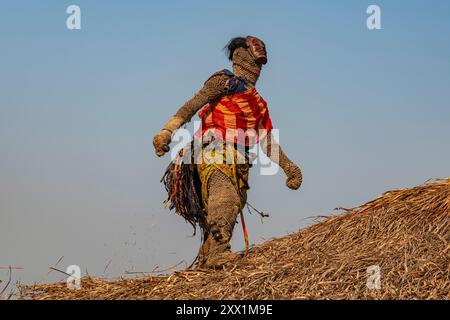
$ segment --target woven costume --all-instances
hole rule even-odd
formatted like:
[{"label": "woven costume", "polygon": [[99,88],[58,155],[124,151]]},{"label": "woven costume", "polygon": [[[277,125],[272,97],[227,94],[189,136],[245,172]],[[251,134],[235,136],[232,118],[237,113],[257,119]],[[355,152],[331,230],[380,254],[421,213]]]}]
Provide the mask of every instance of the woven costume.
[{"label": "woven costume", "polygon": [[[169,151],[168,145],[174,131],[187,122],[198,112],[202,122],[201,130],[195,133],[195,140],[179,153],[178,161],[173,161],[167,169],[163,179],[168,195],[167,204],[196,228],[197,224],[202,231],[203,241],[198,256],[198,266],[217,266],[237,258],[237,254],[232,253],[230,249],[230,241],[236,220],[247,200],[248,180],[248,173],[251,165],[248,151],[250,147],[258,143],[262,144],[264,152],[284,170],[288,178],[286,183],[289,188],[296,189],[301,185],[302,177],[299,167],[292,163],[272,138],[271,133],[272,125],[266,103],[256,90],[255,85],[262,67],[267,61],[264,43],[258,39],[250,36],[246,38],[234,38],[227,47],[233,64],[233,72],[225,70],[216,73],[205,82],[204,86],[192,99],[188,101],[154,138],[154,144],[157,155],[160,156]],[[179,161],[186,156],[190,157],[191,163]],[[277,146],[278,154],[271,151],[273,146]]]},{"label": "woven costume", "polygon": [[[246,202],[246,192],[248,188],[248,182],[249,160],[245,150],[257,143],[272,130],[272,124],[266,103],[255,88],[247,86],[247,80],[236,76],[230,70],[224,70],[216,74],[224,74],[230,77],[226,84],[227,95],[218,101],[207,105],[198,112],[202,122],[201,130],[196,134],[196,138],[207,140],[211,137],[224,144],[221,155],[217,155],[214,152],[202,151],[202,161],[198,161],[197,169],[202,183],[202,196],[206,209],[207,205],[209,180],[216,170],[220,171],[232,181],[241,198],[241,210]],[[222,164],[220,160],[226,163],[228,158],[228,164]],[[220,156],[221,160],[215,157]],[[241,146],[240,150],[236,146]]]}]

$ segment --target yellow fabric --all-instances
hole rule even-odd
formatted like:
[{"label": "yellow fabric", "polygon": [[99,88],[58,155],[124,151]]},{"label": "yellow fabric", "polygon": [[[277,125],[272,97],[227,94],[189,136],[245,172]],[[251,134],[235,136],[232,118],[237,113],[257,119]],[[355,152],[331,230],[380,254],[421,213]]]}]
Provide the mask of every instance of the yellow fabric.
[{"label": "yellow fabric", "polygon": [[[218,170],[230,179],[235,187],[241,199],[241,211],[244,207],[247,200],[247,191],[249,188],[248,184],[249,164],[233,145],[227,144],[222,150],[222,154],[217,154],[217,150],[207,150],[205,147],[202,151],[202,156],[203,158],[201,163],[197,165],[197,169],[201,182],[202,197],[205,210],[208,208],[209,186],[209,181],[214,172]],[[220,159],[234,159],[231,164],[227,164],[217,163],[217,156]],[[241,159],[238,163],[237,159]],[[226,157],[228,153],[229,158]]]}]

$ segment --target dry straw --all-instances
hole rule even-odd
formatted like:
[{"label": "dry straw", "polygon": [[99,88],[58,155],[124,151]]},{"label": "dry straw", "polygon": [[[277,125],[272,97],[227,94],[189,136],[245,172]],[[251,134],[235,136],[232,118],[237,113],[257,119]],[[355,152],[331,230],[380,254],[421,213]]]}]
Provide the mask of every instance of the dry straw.
[{"label": "dry straw", "polygon": [[[409,189],[389,191],[377,199],[339,215],[330,217],[297,233],[267,242],[254,248],[248,256],[219,270],[188,270],[176,272],[168,276],[153,276],[131,279],[104,280],[88,277],[82,278],[82,290],[68,290],[65,283],[20,286],[21,297],[25,299],[450,299],[449,223],[450,207],[450,179],[440,179]],[[381,288],[369,288],[367,269],[371,266],[379,266]]]}]

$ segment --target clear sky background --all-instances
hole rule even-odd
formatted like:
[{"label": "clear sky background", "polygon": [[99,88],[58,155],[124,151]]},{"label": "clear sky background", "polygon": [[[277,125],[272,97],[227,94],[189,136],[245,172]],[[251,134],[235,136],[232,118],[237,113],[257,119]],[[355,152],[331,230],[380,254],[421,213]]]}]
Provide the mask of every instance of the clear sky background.
[{"label": "clear sky background", "polygon": [[[287,189],[282,171],[276,176],[260,176],[255,169],[251,176],[250,203],[271,215],[262,225],[258,216],[247,216],[250,239],[253,244],[296,231],[312,223],[311,216],[337,214],[333,209],[338,206],[351,207],[365,203],[389,189],[414,186],[434,177],[450,177],[450,2],[445,0],[421,1],[368,1],[362,0],[320,1],[35,1],[1,1],[0,6],[0,265],[16,265],[26,269],[14,271],[15,279],[25,282],[60,280],[64,276],[54,272],[47,277],[48,267],[64,256],[58,267],[62,269],[73,263],[93,275],[113,277],[123,275],[125,271],[150,271],[158,265],[162,269],[184,260],[190,264],[198,249],[201,238],[191,237],[192,229],[183,219],[163,208],[164,190],[159,181],[170,159],[155,157],[151,143],[153,136],[179,107],[198,90],[212,73],[230,67],[222,48],[232,37],[250,34],[261,37],[266,43],[270,57],[258,84],[259,91],[268,103],[274,125],[280,129],[280,143],[290,158],[300,165],[304,173],[304,184],[298,192]],[[66,7],[71,4],[80,5],[82,12],[82,30],[69,32],[66,27]],[[382,31],[369,31],[366,27],[366,7],[377,3],[382,9]],[[242,230],[238,224],[233,241],[235,251],[243,248]],[[0,269],[0,279],[6,280],[7,272]]]}]

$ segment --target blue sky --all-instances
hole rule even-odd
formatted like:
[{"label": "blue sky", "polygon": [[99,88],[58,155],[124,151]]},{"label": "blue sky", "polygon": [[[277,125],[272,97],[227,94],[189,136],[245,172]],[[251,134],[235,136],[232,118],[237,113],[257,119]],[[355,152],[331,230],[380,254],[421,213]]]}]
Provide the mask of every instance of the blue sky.
[{"label": "blue sky", "polygon": [[[105,265],[112,260],[105,276],[117,276],[130,269],[151,270],[157,265],[167,266],[184,260],[191,262],[201,239],[190,237],[191,229],[181,219],[163,208],[164,192],[159,180],[169,159],[154,157],[151,145],[152,137],[178,108],[197,91],[212,73],[230,66],[222,49],[231,37],[252,34],[266,41],[270,59],[258,83],[258,90],[268,103],[274,125],[280,129],[280,143],[290,158],[303,167],[304,184],[298,192],[290,191],[284,185],[285,176],[259,176],[256,169],[251,176],[250,203],[272,216],[262,224],[256,216],[247,217],[251,243],[256,243],[294,231],[311,223],[310,216],[333,214],[336,206],[352,207],[363,203],[390,189],[416,185],[434,177],[448,177],[450,152],[450,3],[446,1],[370,1],[358,0],[324,1],[0,1],[0,265],[16,264],[26,268],[15,275],[23,281],[40,281],[48,267],[64,256],[62,265],[77,264],[94,275],[102,275]],[[82,30],[69,31],[66,27],[66,7],[72,4],[80,5],[82,14]],[[366,28],[366,8],[371,4],[379,4],[382,14],[382,30],[370,31]],[[237,225],[233,247],[238,251],[243,245],[241,231]]]}]

